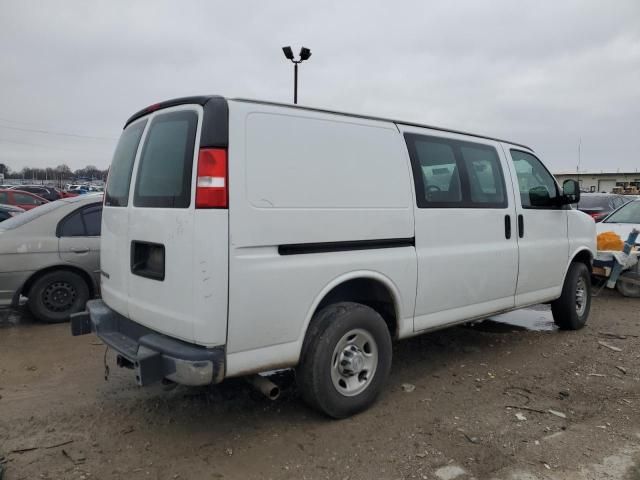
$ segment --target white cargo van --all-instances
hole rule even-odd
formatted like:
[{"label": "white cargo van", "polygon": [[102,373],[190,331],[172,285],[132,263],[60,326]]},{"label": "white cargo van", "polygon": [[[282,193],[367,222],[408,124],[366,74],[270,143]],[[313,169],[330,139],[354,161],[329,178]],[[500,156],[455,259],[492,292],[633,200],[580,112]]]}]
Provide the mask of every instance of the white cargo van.
[{"label": "white cargo van", "polygon": [[332,417],[344,417],[369,407],[383,387],[391,366],[392,341],[537,303],[551,302],[555,322],[563,329],[580,329],[588,319],[591,297],[589,273],[595,248],[595,223],[586,215],[569,207],[580,198],[577,183],[568,180],[562,189],[530,148],[503,140],[405,122],[260,101],[204,96],[167,101],[138,112],[127,121],[109,172],[103,214],[101,253],[102,300],[88,302],[88,311],[72,317],[73,335],[94,332],[118,353],[118,365],[133,368],[139,385],[164,380],[193,385],[220,383],[223,379],[294,366],[300,392],[309,403]]}]

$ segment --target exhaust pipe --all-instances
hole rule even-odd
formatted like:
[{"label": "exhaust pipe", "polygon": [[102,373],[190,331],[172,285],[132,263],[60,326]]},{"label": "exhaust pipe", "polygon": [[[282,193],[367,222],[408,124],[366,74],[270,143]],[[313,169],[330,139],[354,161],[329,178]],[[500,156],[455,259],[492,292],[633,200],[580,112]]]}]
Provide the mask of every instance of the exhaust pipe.
[{"label": "exhaust pipe", "polygon": [[268,378],[258,375],[254,375],[246,378],[247,382],[251,384],[252,386],[263,394],[272,401],[278,399],[280,394],[280,390],[278,386],[272,382]]}]

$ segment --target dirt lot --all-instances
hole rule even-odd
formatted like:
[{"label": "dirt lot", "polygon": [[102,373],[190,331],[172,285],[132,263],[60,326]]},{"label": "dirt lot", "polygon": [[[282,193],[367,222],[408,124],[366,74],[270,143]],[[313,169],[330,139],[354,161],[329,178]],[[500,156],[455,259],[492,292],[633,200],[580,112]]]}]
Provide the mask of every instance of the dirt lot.
[{"label": "dirt lot", "polygon": [[283,397],[272,403],[239,379],[211,388],[137,388],[129,371],[115,368],[112,353],[107,358],[112,368],[109,380],[105,383],[103,360],[105,349],[94,336],[70,337],[68,325],[44,325],[33,322],[25,312],[0,311],[0,457],[6,480],[41,478],[106,479],[326,478],[349,479],[387,478],[450,479],[640,479],[640,302],[608,292],[595,300],[589,326],[580,332],[559,332],[550,328],[547,311],[530,311],[523,321],[536,324],[542,331],[530,331],[502,323],[486,322],[474,326],[453,328],[395,344],[394,365],[387,391],[371,410],[348,420],[331,421],[311,411],[300,401],[290,373],[280,374],[276,380],[284,389]]}]

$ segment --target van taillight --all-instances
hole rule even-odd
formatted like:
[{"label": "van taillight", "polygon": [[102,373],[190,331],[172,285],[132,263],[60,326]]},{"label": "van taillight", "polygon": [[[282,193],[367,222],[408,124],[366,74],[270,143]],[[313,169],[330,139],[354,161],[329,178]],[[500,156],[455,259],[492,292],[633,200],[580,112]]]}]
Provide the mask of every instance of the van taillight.
[{"label": "van taillight", "polygon": [[227,175],[227,150],[218,148],[204,148],[199,150],[197,176],[196,199],[196,208],[202,209],[209,208],[227,208],[228,204]]}]

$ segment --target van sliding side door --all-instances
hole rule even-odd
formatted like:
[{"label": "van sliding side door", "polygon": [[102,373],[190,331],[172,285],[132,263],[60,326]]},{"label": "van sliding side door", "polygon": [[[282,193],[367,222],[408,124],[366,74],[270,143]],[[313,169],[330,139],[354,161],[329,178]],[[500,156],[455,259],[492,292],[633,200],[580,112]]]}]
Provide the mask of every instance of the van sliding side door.
[{"label": "van sliding side door", "polygon": [[414,327],[416,331],[428,329],[513,308],[518,262],[517,241],[515,237],[515,211],[512,187],[505,158],[499,154],[499,145],[494,141],[422,128],[401,126],[409,149],[416,192],[415,221],[415,242],[418,259],[418,283]]}]

